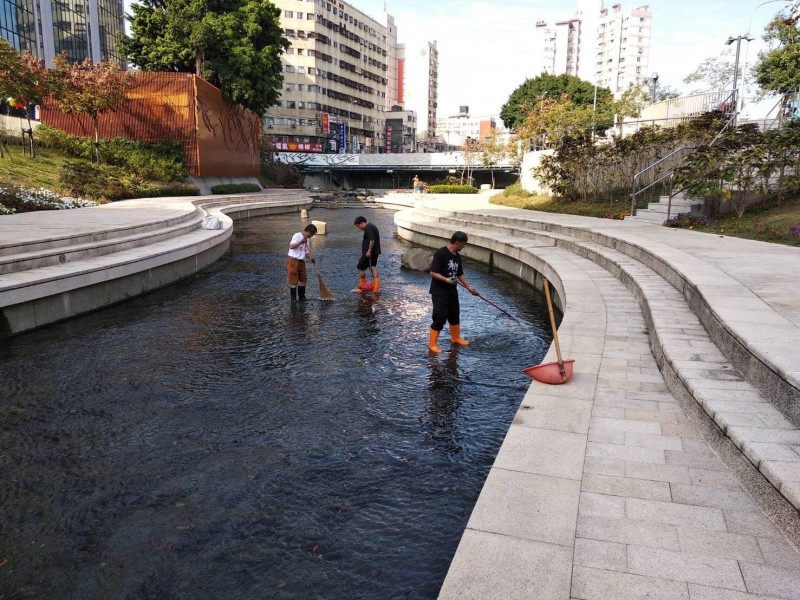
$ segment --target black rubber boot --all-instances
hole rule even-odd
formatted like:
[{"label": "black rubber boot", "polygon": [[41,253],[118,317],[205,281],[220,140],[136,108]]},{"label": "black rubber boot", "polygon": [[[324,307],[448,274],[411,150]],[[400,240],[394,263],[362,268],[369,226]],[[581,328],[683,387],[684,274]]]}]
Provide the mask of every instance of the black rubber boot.
[{"label": "black rubber boot", "polygon": [[298,286],[298,300],[301,301],[305,301],[306,299],[306,287],[304,286]]},{"label": "black rubber boot", "polygon": [[291,301],[294,302],[298,301],[297,300],[297,289],[295,288],[290,288]]}]

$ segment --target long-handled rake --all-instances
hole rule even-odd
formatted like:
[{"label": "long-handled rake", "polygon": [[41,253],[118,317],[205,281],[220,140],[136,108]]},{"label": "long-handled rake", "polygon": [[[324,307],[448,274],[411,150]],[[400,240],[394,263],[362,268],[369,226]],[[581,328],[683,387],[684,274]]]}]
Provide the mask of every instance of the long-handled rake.
[{"label": "long-handled rake", "polygon": [[335,299],[333,294],[326,285],[323,280],[319,269],[315,261],[312,261],[317,277],[320,291],[320,296],[321,300],[326,301],[331,301]]}]

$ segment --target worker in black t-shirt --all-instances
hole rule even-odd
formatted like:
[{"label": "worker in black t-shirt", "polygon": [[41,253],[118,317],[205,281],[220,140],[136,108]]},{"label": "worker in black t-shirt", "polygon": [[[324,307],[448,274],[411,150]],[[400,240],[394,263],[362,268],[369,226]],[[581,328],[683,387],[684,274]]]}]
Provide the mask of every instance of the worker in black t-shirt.
[{"label": "worker in black t-shirt", "polygon": [[478,295],[477,291],[469,284],[463,272],[461,257],[459,253],[464,247],[468,240],[467,234],[461,231],[457,231],[452,235],[449,244],[437,250],[433,257],[430,272],[431,277],[430,292],[432,297],[433,311],[428,348],[432,352],[439,353],[443,352],[437,343],[439,335],[446,322],[449,322],[451,344],[462,346],[469,345],[469,342],[461,338],[460,325],[460,310],[457,286],[459,282],[474,295]]},{"label": "worker in black t-shirt", "polygon": [[[366,218],[358,215],[353,224],[360,229],[364,233],[362,241],[361,256],[356,267],[359,272],[359,283],[353,291],[357,293],[362,293],[366,291],[370,291],[376,293],[380,292],[380,280],[378,274],[377,266],[378,258],[381,253],[380,236],[378,228],[373,224],[367,222]],[[366,280],[366,269],[370,270],[372,278],[372,285],[368,284]]]}]

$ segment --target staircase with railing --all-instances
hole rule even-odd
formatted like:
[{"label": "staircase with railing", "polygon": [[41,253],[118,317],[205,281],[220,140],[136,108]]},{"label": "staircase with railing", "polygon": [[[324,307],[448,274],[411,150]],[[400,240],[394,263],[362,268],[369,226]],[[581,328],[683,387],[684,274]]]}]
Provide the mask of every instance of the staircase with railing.
[{"label": "staircase with railing", "polygon": [[[625,219],[663,224],[671,219],[673,214],[696,213],[701,209],[704,203],[703,199],[692,199],[685,196],[682,190],[675,190],[674,181],[677,168],[682,165],[686,157],[694,151],[694,146],[681,146],[634,175],[632,185],[630,215]],[[765,131],[779,127],[785,118],[782,108],[785,103],[785,97],[781,97],[767,114],[766,118],[751,122],[758,123],[760,130]],[[636,204],[640,196],[660,185],[666,190],[666,194],[660,195],[657,202],[649,202],[647,209],[637,209]],[[737,125],[738,113],[732,112],[721,129],[708,145],[714,145],[728,129]],[[736,106],[736,92],[734,91],[721,103],[720,107],[729,107]],[[771,117],[774,112],[777,116]]]}]

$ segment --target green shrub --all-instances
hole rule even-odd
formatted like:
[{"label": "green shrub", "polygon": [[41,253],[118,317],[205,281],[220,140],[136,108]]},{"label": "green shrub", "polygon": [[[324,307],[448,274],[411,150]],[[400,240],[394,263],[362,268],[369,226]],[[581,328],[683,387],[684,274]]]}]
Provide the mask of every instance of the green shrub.
[{"label": "green shrub", "polygon": [[[121,167],[141,178],[164,182],[181,180],[187,175],[183,160],[183,144],[179,141],[170,141],[151,144],[119,138],[112,140],[101,140],[99,148],[102,159],[105,164]],[[41,145],[60,150],[78,159],[91,160],[92,141],[87,138],[77,137],[55,128],[42,124],[35,135]]]},{"label": "green shrub", "polygon": [[507,197],[529,197],[535,195],[523,189],[521,182],[517,182],[506,187],[503,192],[503,195]]},{"label": "green shrub", "polygon": [[84,158],[88,160],[90,158],[91,142],[88,138],[77,137],[67,133],[59,129],[43,124],[34,133],[37,143],[43,146],[59,150],[76,158]]},{"label": "green shrub", "polygon": [[472,186],[466,185],[432,185],[428,188],[429,193],[442,194],[471,194],[478,193],[478,189]]},{"label": "green shrub", "polygon": [[107,163],[125,168],[142,178],[162,182],[181,180],[186,176],[186,170],[183,163],[183,146],[181,142],[163,142],[156,144],[146,144],[119,138],[113,140],[101,142],[100,150],[103,160]]},{"label": "green shrub", "polygon": [[107,164],[95,164],[84,161],[66,161],[62,167],[59,176],[59,182],[63,189],[69,190],[72,195],[100,200],[114,201],[133,198],[148,197],[199,195],[199,191],[191,184],[180,182],[166,182],[143,179],[121,167]]},{"label": "green shrub", "polygon": [[192,183],[178,182],[169,182],[165,183],[159,182],[154,183],[147,183],[142,186],[135,188],[134,197],[139,198],[166,197],[170,197],[193,196],[200,195],[200,191]]},{"label": "green shrub", "polygon": [[133,191],[134,183],[130,180],[130,176],[122,169],[113,165],[95,164],[84,161],[65,161],[59,173],[59,182],[64,190],[69,190],[71,195],[112,201],[130,198],[134,197]]},{"label": "green shrub", "polygon": [[211,189],[212,194],[230,194],[254,192],[262,191],[259,185],[250,183],[241,183],[239,184],[222,184],[214,186]]}]

